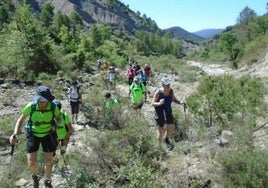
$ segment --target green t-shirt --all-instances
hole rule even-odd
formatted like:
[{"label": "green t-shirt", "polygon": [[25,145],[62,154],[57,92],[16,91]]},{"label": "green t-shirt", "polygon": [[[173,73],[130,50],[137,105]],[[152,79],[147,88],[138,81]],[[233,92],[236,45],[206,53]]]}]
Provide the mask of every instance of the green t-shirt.
[{"label": "green t-shirt", "polygon": [[110,117],[111,111],[113,107],[119,107],[120,105],[119,101],[116,99],[112,99],[110,100],[106,100],[104,103],[104,113],[105,119],[110,119]]},{"label": "green t-shirt", "polygon": [[132,103],[135,104],[139,104],[143,103],[144,95],[144,94],[146,91],[146,90],[145,86],[141,83],[138,84],[134,83],[130,86],[129,90],[130,89],[132,97]]},{"label": "green t-shirt", "polygon": [[67,112],[61,111],[61,116],[62,120],[60,124],[61,125],[58,125],[57,129],[57,133],[58,139],[60,139],[61,140],[66,138],[68,131],[69,130],[65,127],[72,122],[71,121],[70,117]]},{"label": "green t-shirt", "polygon": [[[32,121],[31,132],[37,137],[43,137],[50,133],[52,127],[51,122],[53,117],[53,113],[52,106],[51,102],[49,102],[45,111],[40,111],[38,101],[35,106],[35,108],[32,113],[31,120]],[[36,102],[30,102],[23,108],[22,113],[24,116],[28,116],[31,114],[32,108],[32,104]],[[55,105],[54,117],[59,116],[60,116],[60,111],[58,107],[56,106]]]}]

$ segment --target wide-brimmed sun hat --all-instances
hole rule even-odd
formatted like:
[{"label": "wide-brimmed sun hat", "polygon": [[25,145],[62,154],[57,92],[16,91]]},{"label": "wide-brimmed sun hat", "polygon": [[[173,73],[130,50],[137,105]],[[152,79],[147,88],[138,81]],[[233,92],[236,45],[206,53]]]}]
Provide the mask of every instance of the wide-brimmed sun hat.
[{"label": "wide-brimmed sun hat", "polygon": [[55,98],[52,94],[49,87],[45,86],[38,86],[36,90],[36,93],[33,95],[32,100],[35,101],[45,102],[49,101],[50,102],[54,100]]}]

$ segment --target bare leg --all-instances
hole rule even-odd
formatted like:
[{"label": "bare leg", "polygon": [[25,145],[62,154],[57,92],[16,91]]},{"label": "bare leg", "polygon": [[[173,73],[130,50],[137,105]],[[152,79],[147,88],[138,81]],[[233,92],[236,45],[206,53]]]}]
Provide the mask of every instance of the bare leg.
[{"label": "bare leg", "polygon": [[165,132],[165,137],[168,137],[172,135],[175,131],[175,125],[173,124],[168,124],[167,127],[166,134]]},{"label": "bare leg", "polygon": [[165,131],[164,127],[158,127],[157,135],[157,139],[160,145],[161,144],[162,144],[164,132]]},{"label": "bare leg", "polygon": [[32,153],[27,153],[28,165],[32,174],[37,174],[38,172],[37,156],[37,151]]},{"label": "bare leg", "polygon": [[45,173],[46,179],[51,179],[52,170],[53,162],[53,152],[45,152]]}]

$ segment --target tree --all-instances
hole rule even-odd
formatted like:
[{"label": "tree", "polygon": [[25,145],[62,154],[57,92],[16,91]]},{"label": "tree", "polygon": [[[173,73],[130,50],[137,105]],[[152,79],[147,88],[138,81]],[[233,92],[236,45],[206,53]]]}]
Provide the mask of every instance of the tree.
[{"label": "tree", "polygon": [[254,120],[261,113],[259,108],[264,105],[263,98],[264,91],[264,87],[260,79],[256,78],[244,77],[236,79],[232,76],[220,76],[216,77],[206,76],[201,81],[198,87],[197,92],[193,94],[187,98],[187,103],[192,112],[202,121],[207,125],[211,126],[217,124],[223,126],[227,126],[229,121],[231,121],[236,117],[237,119],[239,114],[243,123],[248,118]]},{"label": "tree", "polygon": [[246,24],[246,25],[252,20],[257,17],[257,15],[255,11],[251,9],[247,6],[240,12],[238,19],[237,17],[237,24]]},{"label": "tree", "polygon": [[52,24],[53,20],[54,13],[53,10],[54,9],[52,4],[50,3],[45,3],[42,7],[41,11],[39,15],[40,19],[43,23],[43,24],[45,27],[49,27]]},{"label": "tree", "polygon": [[25,74],[27,74],[29,70],[33,70],[36,75],[42,72],[52,73],[56,71],[56,64],[53,60],[52,53],[52,46],[51,42],[52,42],[48,36],[48,34],[37,20],[35,15],[32,13],[32,9],[25,3],[21,3],[18,7],[16,12],[14,16],[14,22],[11,26],[10,31],[18,32],[17,36],[18,34],[24,40],[20,40],[21,43],[17,44],[22,47],[21,48],[24,59],[20,60],[24,63]]},{"label": "tree", "polygon": [[230,33],[226,33],[222,34],[222,35],[220,39],[220,42],[222,50],[223,50],[228,54],[229,58],[232,62],[234,62],[238,56],[240,51],[238,47],[238,40],[236,36],[234,34]]}]

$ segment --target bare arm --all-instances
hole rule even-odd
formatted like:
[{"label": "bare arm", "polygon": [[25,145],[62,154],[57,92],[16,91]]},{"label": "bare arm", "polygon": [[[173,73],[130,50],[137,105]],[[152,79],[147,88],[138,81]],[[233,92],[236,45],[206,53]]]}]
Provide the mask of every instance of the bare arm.
[{"label": "bare arm", "polygon": [[21,128],[22,125],[27,116],[26,116],[22,114],[21,114],[17,121],[16,122],[14,129],[14,133],[11,135],[10,139],[10,143],[13,144],[15,143],[17,138],[17,134],[20,132]]},{"label": "bare arm", "polygon": [[151,104],[151,106],[158,107],[156,106],[160,106],[165,103],[163,102],[165,101],[161,101],[157,102],[159,97],[159,90],[157,90],[154,94]]},{"label": "bare arm", "polygon": [[68,129],[68,130],[66,138],[66,139],[70,140],[69,139],[73,131],[73,128],[71,123],[70,123],[67,125]]}]

